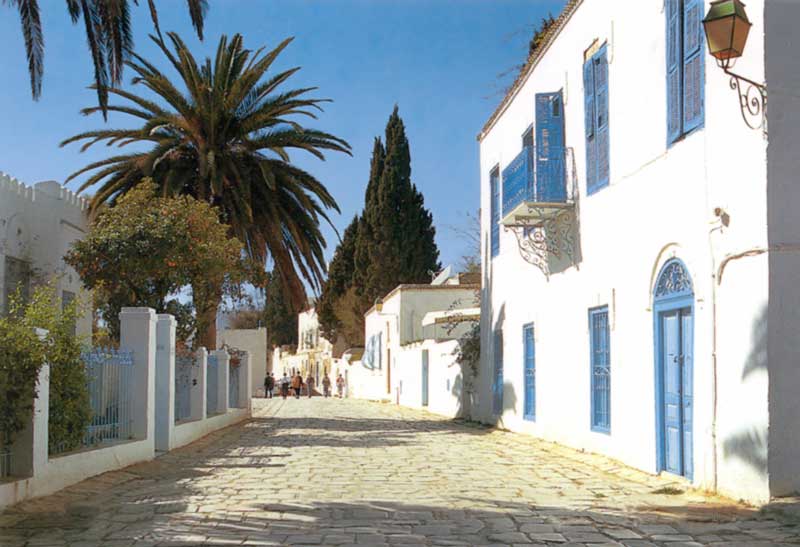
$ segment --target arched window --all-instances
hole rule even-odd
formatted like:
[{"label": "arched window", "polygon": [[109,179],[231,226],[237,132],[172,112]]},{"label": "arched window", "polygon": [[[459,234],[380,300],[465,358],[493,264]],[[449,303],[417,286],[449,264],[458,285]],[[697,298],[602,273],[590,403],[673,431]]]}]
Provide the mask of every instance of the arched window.
[{"label": "arched window", "polygon": [[654,293],[654,299],[658,300],[669,298],[692,295],[693,289],[691,278],[683,262],[678,259],[670,259],[662,268],[655,286]]}]

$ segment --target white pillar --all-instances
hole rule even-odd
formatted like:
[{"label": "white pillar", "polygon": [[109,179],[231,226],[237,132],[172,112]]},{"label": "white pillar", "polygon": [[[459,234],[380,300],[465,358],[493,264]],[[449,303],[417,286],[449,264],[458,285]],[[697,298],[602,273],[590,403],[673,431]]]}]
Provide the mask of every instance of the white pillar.
[{"label": "white pillar", "polygon": [[252,361],[250,352],[244,351],[240,365],[239,376],[240,385],[238,406],[250,410],[253,392],[252,389],[252,379],[253,375],[252,370]]},{"label": "white pillar", "polygon": [[132,352],[134,369],[133,394],[133,424],[132,431],[134,438],[139,440],[148,439],[154,442],[155,424],[155,367],[156,345],[156,315],[154,310],[150,308],[129,308],[125,307],[120,314],[121,348]]},{"label": "white pillar", "polygon": [[155,447],[158,451],[169,451],[172,447],[173,432],[175,421],[175,378],[176,374],[175,365],[176,320],[172,315],[160,313],[157,317],[156,338],[156,356]]},{"label": "white pillar", "polygon": [[224,350],[217,350],[211,353],[217,356],[218,367],[217,371],[218,375],[218,379],[217,383],[218,393],[217,399],[218,407],[216,410],[219,414],[227,413],[229,406],[228,395],[229,397],[229,354]]},{"label": "white pillar", "polygon": [[191,386],[190,396],[191,420],[201,420],[206,417],[207,405],[207,394],[206,390],[207,376],[207,353],[205,347],[200,347],[196,352],[195,360],[198,371],[196,383]]},{"label": "white pillar", "polygon": [[36,387],[37,395],[33,402],[33,411],[24,428],[16,434],[11,445],[12,461],[11,474],[16,477],[30,477],[38,475],[47,466],[49,450],[48,428],[49,424],[49,392],[50,370],[49,364],[43,364],[39,371]]}]

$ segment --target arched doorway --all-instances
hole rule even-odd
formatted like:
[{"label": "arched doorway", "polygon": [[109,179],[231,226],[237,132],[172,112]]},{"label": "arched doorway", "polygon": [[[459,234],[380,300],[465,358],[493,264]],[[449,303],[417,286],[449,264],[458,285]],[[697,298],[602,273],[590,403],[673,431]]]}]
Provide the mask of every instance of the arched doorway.
[{"label": "arched doorway", "polygon": [[661,269],[653,292],[655,335],[656,425],[657,439],[657,468],[692,479],[693,474],[693,357],[694,293],[691,278],[683,262],[677,259],[671,259]]}]

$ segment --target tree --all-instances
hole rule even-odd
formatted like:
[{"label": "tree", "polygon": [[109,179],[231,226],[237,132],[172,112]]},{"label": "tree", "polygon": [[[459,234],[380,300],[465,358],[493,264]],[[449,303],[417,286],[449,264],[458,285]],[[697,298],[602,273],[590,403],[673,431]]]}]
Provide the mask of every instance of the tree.
[{"label": "tree", "polygon": [[339,335],[344,335],[348,344],[363,344],[363,315],[376,301],[400,283],[429,283],[429,273],[440,269],[432,216],[424,206],[424,198],[411,181],[410,150],[403,123],[396,106],[385,128],[386,147],[379,138],[375,139],[363,213],[354,219],[348,227],[331,263],[329,278],[321,293],[318,314],[323,335],[332,342],[336,342]]},{"label": "tree", "polygon": [[374,299],[382,297],[397,285],[403,283],[425,283],[430,281],[430,272],[439,270],[438,249],[435,243],[435,230],[431,213],[425,209],[423,196],[411,182],[410,150],[403,123],[396,105],[386,127],[386,153],[375,194],[375,199],[365,205],[364,217],[372,236],[367,253],[369,258],[362,288],[363,306],[371,306]]},{"label": "tree", "polygon": [[[140,120],[138,127],[127,129],[103,129],[82,133],[65,140],[61,146],[84,140],[83,150],[97,143],[122,146],[139,145],[139,151],[115,156],[90,164],[69,176],[68,181],[92,171],[79,190],[99,185],[90,205],[94,211],[103,204],[112,204],[134,188],[143,176],[152,177],[162,195],[188,195],[217,206],[222,221],[231,226],[231,233],[239,238],[252,259],[263,264],[270,258],[294,307],[305,305],[304,280],[316,291],[324,279],[325,264],[324,255],[325,241],[320,228],[320,219],[328,221],[327,210],[339,208],[331,194],[314,176],[290,163],[290,150],[302,150],[324,160],[323,149],[350,153],[349,144],[333,135],[301,126],[295,119],[298,115],[315,118],[324,100],[306,97],[313,87],[280,91],[280,87],[300,68],[293,68],[265,77],[273,62],[292,40],[288,39],[269,52],[246,50],[241,36],[221,37],[214,60],[198,63],[176,33],[168,33],[172,50],[159,37],[151,36],[177,72],[185,92],[149,62],[134,53],[126,65],[137,74],[133,81],[155,94],[162,104],[125,90],[111,88],[109,92],[131,104],[107,106],[109,111],[124,113]],[[84,108],[83,114],[96,113],[99,107]]]},{"label": "tree", "polygon": [[[190,285],[197,329],[201,333],[214,329],[217,306],[225,294],[236,296],[241,283],[257,276],[257,270],[243,259],[241,242],[229,236],[229,227],[219,221],[218,212],[208,204],[187,196],[157,198],[156,187],[150,180],[146,180],[120,198],[114,207],[104,208],[93,221],[88,235],[75,243],[64,259],[80,274],[85,286],[98,292],[103,306],[101,311],[114,339],[119,337],[118,313],[125,306],[148,306],[160,312],[181,311],[183,307],[174,296],[184,287]],[[200,344],[209,344],[201,335]]]},{"label": "tree", "polygon": [[355,269],[356,244],[358,239],[360,218],[356,215],[345,230],[340,244],[335,251],[328,270],[328,277],[317,304],[317,310],[322,337],[335,343],[341,335],[346,341],[345,345],[358,341],[361,337],[345,333],[345,325],[353,322],[346,316],[357,314],[357,310],[351,303],[348,307],[343,300],[344,296],[352,286]]},{"label": "tree", "polygon": [[[121,84],[124,64],[131,56],[134,45],[129,0],[65,0],[66,7],[74,25],[82,18],[84,22],[86,38],[94,69],[94,77],[100,110],[106,115],[109,86]],[[38,0],[2,0],[2,3],[17,9],[21,23],[29,71],[32,96],[36,100],[40,97],[44,70],[44,56],[45,46]],[[202,41],[205,15],[207,11],[207,0],[187,0],[190,17],[198,36]],[[150,13],[156,32],[160,34],[157,13],[154,0],[148,0]],[[138,0],[133,0],[133,4],[138,4]]]},{"label": "tree", "polygon": [[282,285],[282,276],[273,270],[267,273],[266,292],[266,299],[264,311],[264,319],[267,330],[268,343],[273,347],[288,345],[297,345],[298,339],[298,324],[297,313],[285,296],[285,291]]}]

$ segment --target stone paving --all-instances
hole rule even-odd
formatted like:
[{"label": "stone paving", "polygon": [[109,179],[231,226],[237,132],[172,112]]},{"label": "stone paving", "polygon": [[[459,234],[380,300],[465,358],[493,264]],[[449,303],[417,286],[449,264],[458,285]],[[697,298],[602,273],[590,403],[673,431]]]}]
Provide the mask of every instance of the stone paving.
[{"label": "stone paving", "polygon": [[800,525],[720,499],[684,491],[664,480],[625,468],[607,459],[587,455],[521,435],[446,420],[430,414],[385,404],[317,399],[260,401],[253,421],[226,429],[150,462],[91,479],[51,496],[22,503],[0,514],[0,545],[58,546],[301,545],[415,546],[430,545],[623,545],[628,547],[717,545],[750,547],[800,544]]}]

